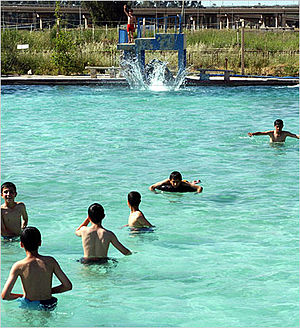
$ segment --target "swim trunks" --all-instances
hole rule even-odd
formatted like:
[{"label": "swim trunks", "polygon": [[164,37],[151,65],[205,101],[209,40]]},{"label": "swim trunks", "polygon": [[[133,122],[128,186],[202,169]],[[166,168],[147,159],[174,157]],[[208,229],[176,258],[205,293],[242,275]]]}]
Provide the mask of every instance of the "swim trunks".
[{"label": "swim trunks", "polygon": [[103,264],[107,263],[109,259],[108,257],[102,258],[84,258],[84,257],[77,261],[80,262],[82,264],[88,265],[95,264]]},{"label": "swim trunks", "polygon": [[127,24],[127,32],[131,31],[134,32],[135,32],[134,24]]},{"label": "swim trunks", "polygon": [[131,232],[136,233],[150,232],[154,232],[154,230],[150,227],[145,227],[137,228],[131,227],[129,228]]},{"label": "swim trunks", "polygon": [[163,185],[159,187],[157,187],[158,190],[172,192],[196,192],[196,189],[195,189],[188,185],[182,184],[180,184],[178,188],[175,188],[171,185]]},{"label": "swim trunks", "polygon": [[20,236],[2,236],[3,240],[6,241],[12,241],[10,242],[20,241]]},{"label": "swim trunks", "polygon": [[24,297],[20,298],[17,300],[20,302],[20,306],[18,307],[33,310],[37,310],[52,311],[56,308],[57,304],[57,298],[53,297],[50,298],[52,299],[37,301],[31,301],[28,299]]}]

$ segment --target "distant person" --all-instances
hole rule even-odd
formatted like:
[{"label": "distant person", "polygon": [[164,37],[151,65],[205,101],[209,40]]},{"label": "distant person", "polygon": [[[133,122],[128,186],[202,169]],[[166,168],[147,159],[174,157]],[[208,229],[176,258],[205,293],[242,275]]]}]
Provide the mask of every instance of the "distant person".
[{"label": "distant person", "polygon": [[284,125],[282,120],[280,119],[278,119],[274,121],[274,125],[275,129],[270,131],[260,132],[249,133],[247,134],[251,137],[257,135],[268,135],[270,138],[270,142],[285,142],[286,137],[290,137],[299,139],[299,135],[294,134],[288,131],[282,131],[282,129]]},{"label": "distant person", "polygon": [[155,189],[162,190],[160,191],[179,192],[194,192],[201,193],[203,189],[201,186],[200,186],[196,184],[200,182],[200,180],[189,182],[185,180],[182,180],[182,176],[180,172],[176,171],[173,171],[168,179],[158,182],[150,186],[149,188],[151,191],[155,191]]},{"label": "distant person", "polygon": [[[105,229],[102,225],[102,220],[104,219],[105,215],[103,207],[99,203],[94,203],[89,207],[88,212],[88,218],[76,229],[75,234],[78,236],[82,237],[82,244],[84,252],[84,257],[80,261],[81,263],[86,264],[100,264],[107,263],[109,258],[107,256],[110,243],[124,255],[130,255],[131,251],[121,244],[113,232]],[[86,227],[90,221],[92,223],[91,227]]]},{"label": "distant person", "polygon": [[152,231],[148,229],[154,227],[145,217],[143,213],[140,211],[139,207],[141,200],[141,196],[139,192],[135,191],[131,191],[128,195],[128,199],[127,203],[130,209],[130,213],[127,226],[132,230],[130,231]]},{"label": "distant person", "polygon": [[21,234],[22,230],[27,226],[28,222],[28,217],[26,209],[25,204],[21,202],[15,202],[15,198],[17,195],[16,185],[11,182],[6,182],[1,185],[1,196],[4,200],[4,204],[1,205],[1,234],[4,240],[16,240]]},{"label": "distant person", "polygon": [[124,11],[128,18],[127,30],[128,36],[128,41],[129,43],[133,43],[133,33],[135,32],[136,24],[136,18],[133,14],[133,10],[131,9],[128,10],[128,13],[126,10],[127,6],[125,3],[124,7]]},{"label": "distant person", "polygon": [[[26,254],[26,258],[15,263],[12,267],[8,278],[2,290],[2,300],[12,300],[20,298],[21,306],[26,308],[40,310],[54,310],[57,304],[57,298],[53,297],[51,294],[62,293],[72,289],[72,284],[60,267],[56,260],[52,257],[48,256],[43,256],[38,253],[38,249],[41,244],[41,235],[39,230],[34,227],[26,227],[21,234],[21,247],[25,249]],[[24,294],[18,294],[12,293],[12,290],[18,277],[21,278]],[[52,279],[54,273],[61,283],[60,286],[52,287]]]}]

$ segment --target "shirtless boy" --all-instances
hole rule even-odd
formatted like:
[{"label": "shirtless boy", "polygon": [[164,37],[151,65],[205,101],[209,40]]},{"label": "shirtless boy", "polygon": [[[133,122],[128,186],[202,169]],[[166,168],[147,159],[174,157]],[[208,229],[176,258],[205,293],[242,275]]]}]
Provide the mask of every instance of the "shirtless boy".
[{"label": "shirtless boy", "polygon": [[[89,207],[88,212],[88,218],[79,226],[75,232],[76,235],[82,237],[82,244],[84,252],[84,256],[80,262],[84,264],[98,264],[107,263],[108,259],[107,255],[110,243],[124,255],[130,255],[131,251],[121,244],[113,232],[105,229],[102,225],[102,221],[105,216],[103,207],[99,203],[94,203]],[[89,221],[92,223],[91,227],[87,227]]]},{"label": "shirtless boy", "polygon": [[141,201],[141,195],[137,191],[133,191],[128,194],[128,199],[127,203],[130,209],[130,213],[127,226],[133,231],[140,231],[146,228],[154,227],[145,217],[143,213],[139,210],[139,206]]},{"label": "shirtless boy", "polygon": [[[38,253],[38,249],[41,244],[41,235],[38,229],[34,227],[26,227],[21,234],[21,247],[25,249],[26,254],[26,258],[17,262],[13,265],[7,280],[2,291],[2,300],[13,300],[21,297],[21,307],[25,307],[30,309],[43,310],[53,310],[57,304],[57,300],[52,294],[65,292],[72,289],[72,284],[60,267],[56,260],[52,257],[48,256],[43,256]],[[12,293],[12,290],[18,277],[21,278],[24,294],[20,294]],[[61,283],[60,286],[52,287],[52,278],[54,273]]]},{"label": "shirtless boy", "polygon": [[197,193],[201,193],[203,189],[201,186],[197,185],[196,184],[201,181],[193,181],[192,183],[185,180],[183,182],[181,173],[177,171],[173,171],[168,179],[158,182],[154,184],[149,187],[149,190],[154,191],[156,189],[164,191],[177,192],[191,192],[196,191]]},{"label": "shirtless boy", "polygon": [[135,32],[136,22],[136,18],[137,17],[133,16],[133,10],[131,9],[129,9],[127,13],[126,9],[127,5],[124,5],[124,11],[128,18],[127,30],[128,36],[128,41],[129,43],[133,43],[133,33]]},{"label": "shirtless boy", "polygon": [[16,187],[13,183],[9,182],[4,182],[1,187],[1,196],[4,200],[4,204],[1,205],[1,234],[3,238],[8,240],[13,239],[21,235],[22,230],[27,226],[28,222],[28,216],[26,210],[25,204],[21,202],[15,202],[15,198],[17,195]]},{"label": "shirtless boy", "polygon": [[299,139],[299,135],[294,134],[288,131],[282,131],[283,125],[284,125],[282,120],[280,119],[278,119],[274,121],[274,130],[262,132],[247,133],[251,137],[257,135],[268,135],[270,138],[270,142],[285,142],[286,137],[290,137]]}]

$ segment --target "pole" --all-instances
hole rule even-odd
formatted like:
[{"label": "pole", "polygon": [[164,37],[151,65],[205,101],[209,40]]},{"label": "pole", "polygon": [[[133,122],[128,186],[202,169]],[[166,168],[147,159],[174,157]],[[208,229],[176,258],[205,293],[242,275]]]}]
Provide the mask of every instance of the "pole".
[{"label": "pole", "polygon": [[245,49],[244,40],[244,20],[242,21],[241,34],[241,74],[244,75],[244,53]]},{"label": "pole", "polygon": [[185,1],[183,0],[182,2],[182,6],[181,15],[183,24],[185,24],[184,9]]}]

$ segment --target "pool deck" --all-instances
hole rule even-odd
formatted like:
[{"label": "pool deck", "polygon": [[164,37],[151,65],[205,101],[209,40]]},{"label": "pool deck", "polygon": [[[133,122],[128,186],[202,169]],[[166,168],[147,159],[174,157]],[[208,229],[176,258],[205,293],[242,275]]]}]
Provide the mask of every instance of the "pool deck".
[{"label": "pool deck", "polygon": [[[108,76],[102,75],[98,75],[97,78],[92,78],[88,75],[74,76],[66,76],[58,75],[60,76],[37,75],[24,75],[20,76],[1,76],[1,85],[88,85],[111,86],[122,86],[127,87],[129,86],[125,78],[111,78]],[[186,76],[185,86],[226,86],[230,87],[239,86],[293,86],[299,84],[299,78],[258,77],[231,77],[229,81],[225,81],[223,77],[212,77],[208,80],[200,80],[198,76]]]}]

